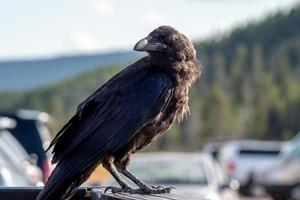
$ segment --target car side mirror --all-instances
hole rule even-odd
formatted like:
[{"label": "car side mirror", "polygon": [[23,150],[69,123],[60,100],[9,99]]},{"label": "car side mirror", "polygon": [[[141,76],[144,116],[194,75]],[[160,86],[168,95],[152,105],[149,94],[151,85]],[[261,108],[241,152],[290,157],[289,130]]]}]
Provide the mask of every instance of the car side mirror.
[{"label": "car side mirror", "polygon": [[227,189],[231,187],[230,186],[228,182],[222,182],[224,183],[220,183],[218,186],[218,189],[221,190]]},{"label": "car side mirror", "polygon": [[30,164],[37,165],[38,157],[36,154],[32,153],[31,155],[30,153],[30,161],[29,159]]}]

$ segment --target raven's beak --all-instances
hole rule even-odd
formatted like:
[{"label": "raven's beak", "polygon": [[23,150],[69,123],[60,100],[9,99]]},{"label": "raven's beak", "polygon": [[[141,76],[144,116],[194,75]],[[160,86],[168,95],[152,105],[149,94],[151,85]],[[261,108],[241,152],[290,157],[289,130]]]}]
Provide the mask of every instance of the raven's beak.
[{"label": "raven's beak", "polygon": [[144,38],[137,42],[135,46],[134,45],[134,50],[137,51],[138,51],[161,52],[167,48],[167,46],[166,45],[159,42],[154,42],[152,38],[148,36],[149,37]]}]

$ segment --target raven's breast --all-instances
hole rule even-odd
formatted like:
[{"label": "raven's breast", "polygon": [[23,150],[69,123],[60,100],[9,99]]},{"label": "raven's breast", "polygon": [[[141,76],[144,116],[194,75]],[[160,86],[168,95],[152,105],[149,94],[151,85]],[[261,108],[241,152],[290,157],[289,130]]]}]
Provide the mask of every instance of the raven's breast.
[{"label": "raven's breast", "polygon": [[187,104],[188,98],[187,93],[186,91],[181,89],[178,93],[176,90],[168,105],[163,112],[159,115],[150,123],[145,126],[137,133],[133,139],[132,143],[134,144],[132,151],[133,153],[137,151],[139,151],[147,147],[161,136],[169,129],[176,119],[182,118],[187,109]]}]

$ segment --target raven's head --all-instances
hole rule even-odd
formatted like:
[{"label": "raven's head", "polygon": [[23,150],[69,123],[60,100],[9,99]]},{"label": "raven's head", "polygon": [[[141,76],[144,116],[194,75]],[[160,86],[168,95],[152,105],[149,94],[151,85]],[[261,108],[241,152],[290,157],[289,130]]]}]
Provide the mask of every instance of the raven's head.
[{"label": "raven's head", "polygon": [[134,47],[134,50],[139,51],[145,51],[152,55],[161,56],[165,58],[170,59],[174,61],[186,61],[191,60],[196,58],[196,52],[192,44],[186,36],[178,32],[177,30],[170,26],[160,26],[149,34],[146,38],[141,39]]}]

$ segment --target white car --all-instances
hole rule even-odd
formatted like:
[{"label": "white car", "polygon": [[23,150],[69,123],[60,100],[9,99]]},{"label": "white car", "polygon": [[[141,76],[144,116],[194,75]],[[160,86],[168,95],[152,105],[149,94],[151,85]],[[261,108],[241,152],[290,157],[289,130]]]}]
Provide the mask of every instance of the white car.
[{"label": "white car", "polygon": [[[196,153],[141,153],[134,156],[130,165],[129,168],[136,176],[149,185],[156,185],[175,186],[171,193],[178,196],[183,196],[188,199],[219,200],[239,200],[238,193],[232,188],[238,187],[235,183],[228,184],[225,179],[217,163],[209,155]],[[117,184],[112,180],[105,185]],[[127,183],[132,183],[128,180],[127,178]]]},{"label": "white car", "polygon": [[[253,189],[253,180],[256,178],[254,177],[259,175],[267,169],[276,163],[279,156],[281,150],[282,144],[281,142],[266,141],[244,140],[236,140],[225,143],[222,147],[219,153],[219,159],[220,165],[224,173],[233,180],[239,181],[240,185],[240,192],[245,195],[253,195],[258,192]],[[259,191],[259,193],[263,193],[263,191]]]},{"label": "white car", "polygon": [[[33,158],[28,155],[28,154],[22,146],[9,131],[5,130],[15,124],[14,120],[6,117],[0,117],[0,185],[11,186],[40,186],[43,184],[42,179],[42,173],[40,169],[35,165]],[[14,180],[12,181],[7,181],[3,184],[1,178],[2,177],[7,180]]]},{"label": "white car", "polygon": [[256,179],[257,183],[263,185],[268,193],[272,196],[274,200],[280,200],[291,199],[289,198],[300,200],[300,143],[299,141],[297,142],[291,142],[285,145],[285,151],[283,151],[281,160],[275,165],[266,170],[261,176]]}]

